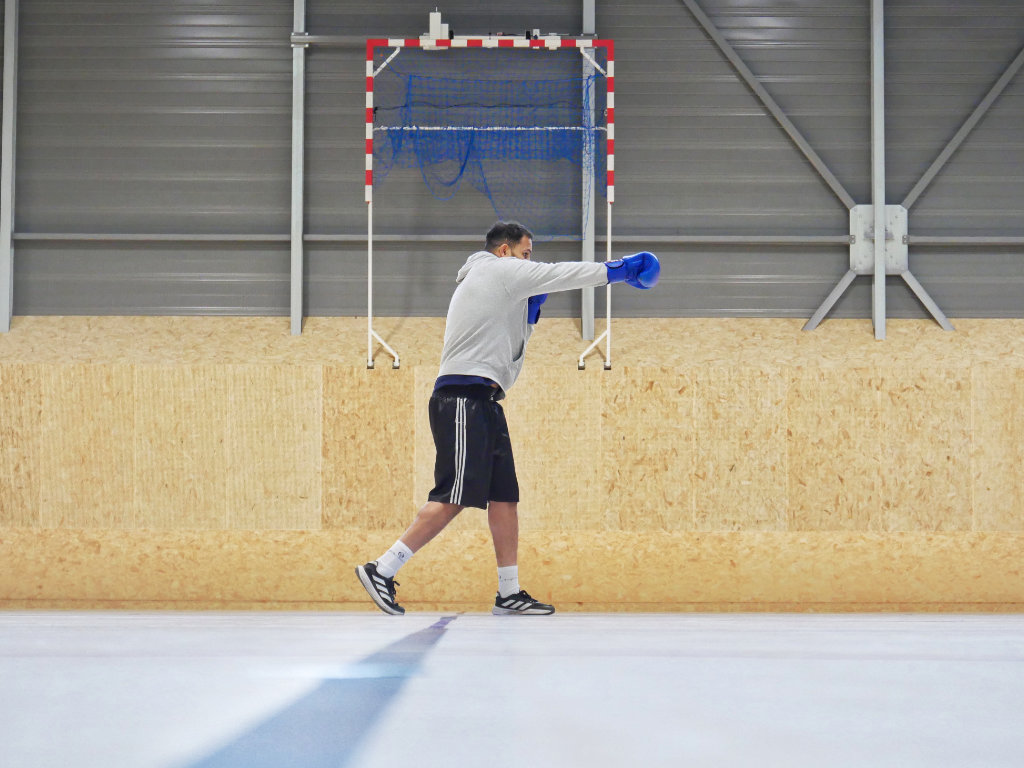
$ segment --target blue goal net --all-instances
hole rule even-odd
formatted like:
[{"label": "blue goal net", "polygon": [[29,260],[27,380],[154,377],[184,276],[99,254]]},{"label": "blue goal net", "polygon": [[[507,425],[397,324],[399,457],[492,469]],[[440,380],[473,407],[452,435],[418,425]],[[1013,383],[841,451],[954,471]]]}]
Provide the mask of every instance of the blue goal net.
[{"label": "blue goal net", "polygon": [[[387,63],[374,80],[373,137],[374,187],[382,185],[399,170],[417,173],[435,199],[448,200],[464,192],[485,194],[499,219],[516,219],[532,230],[537,238],[581,238],[588,218],[594,215],[588,204],[592,188],[599,196],[605,194],[606,122],[603,49],[588,49],[592,64],[573,47],[559,50],[515,49],[458,49],[431,51],[407,47]],[[389,48],[376,50],[375,71],[393,53]]]}]

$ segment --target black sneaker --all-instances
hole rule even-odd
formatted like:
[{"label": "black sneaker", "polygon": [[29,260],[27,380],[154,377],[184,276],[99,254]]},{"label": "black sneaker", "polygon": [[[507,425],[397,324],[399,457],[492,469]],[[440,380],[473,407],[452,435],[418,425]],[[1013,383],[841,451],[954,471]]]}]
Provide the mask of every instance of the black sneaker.
[{"label": "black sneaker", "polygon": [[399,585],[394,579],[380,575],[377,571],[377,562],[373,561],[356,567],[355,571],[364,588],[379,608],[386,613],[394,615],[402,615],[406,611],[396,602],[396,592],[395,587]]},{"label": "black sneaker", "polygon": [[510,615],[514,614],[525,615],[545,615],[552,614],[556,611],[552,605],[544,604],[531,597],[524,589],[517,593],[503,598],[497,593],[492,614],[497,615]]}]

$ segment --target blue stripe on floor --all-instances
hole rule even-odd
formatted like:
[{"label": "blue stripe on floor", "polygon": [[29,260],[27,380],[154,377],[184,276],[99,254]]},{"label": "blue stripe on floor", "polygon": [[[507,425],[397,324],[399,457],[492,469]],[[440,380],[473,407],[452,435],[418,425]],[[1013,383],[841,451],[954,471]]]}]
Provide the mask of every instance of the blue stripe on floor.
[{"label": "blue stripe on floor", "polygon": [[356,663],[346,678],[326,680],[310,693],[247,732],[233,742],[193,764],[190,768],[279,768],[283,766],[301,766],[305,768],[339,768],[348,765],[363,739],[381,717],[389,705],[456,617],[450,616],[441,619],[429,627],[399,640]]}]

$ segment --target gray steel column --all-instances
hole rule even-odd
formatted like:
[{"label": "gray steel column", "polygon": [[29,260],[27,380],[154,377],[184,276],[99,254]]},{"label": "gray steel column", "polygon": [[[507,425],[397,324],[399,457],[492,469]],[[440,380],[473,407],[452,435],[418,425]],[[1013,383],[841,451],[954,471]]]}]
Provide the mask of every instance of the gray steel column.
[{"label": "gray steel column", "polygon": [[872,193],[874,232],[874,265],[872,303],[872,314],[875,336],[879,341],[886,338],[886,310],[885,301],[886,271],[885,246],[886,218],[885,164],[884,59],[884,13],[883,0],[872,0],[871,9],[871,129]]},{"label": "gray steel column", "polygon": [[9,332],[13,311],[13,247],[16,147],[18,21],[18,0],[5,0],[4,17],[3,97],[2,104],[2,136],[0,140],[0,238],[0,332]]},{"label": "gray steel column", "polygon": [[[290,242],[291,247],[290,300],[291,334],[301,334],[303,322],[304,260],[303,230],[304,222],[304,85],[306,44],[293,42],[293,66],[292,89],[293,98],[292,125],[291,190],[291,229]],[[306,0],[294,0],[294,34],[304,34],[306,27]]]},{"label": "gray steel column", "polygon": [[[594,164],[596,159],[592,155],[588,163],[585,151],[582,166],[582,206],[583,212],[581,257],[583,261],[595,262],[595,193]],[[595,294],[593,288],[584,288],[581,292],[581,327],[582,339],[593,340],[595,336],[594,323],[594,310]],[[590,115],[583,115],[584,125],[593,125],[594,121],[593,101],[596,89],[592,81],[588,82],[588,78],[594,74],[594,70],[588,59],[582,58],[582,66],[585,94],[585,104],[589,104]],[[596,33],[595,9],[596,0],[583,0],[582,35],[592,35]],[[588,140],[584,137],[584,149]]]}]

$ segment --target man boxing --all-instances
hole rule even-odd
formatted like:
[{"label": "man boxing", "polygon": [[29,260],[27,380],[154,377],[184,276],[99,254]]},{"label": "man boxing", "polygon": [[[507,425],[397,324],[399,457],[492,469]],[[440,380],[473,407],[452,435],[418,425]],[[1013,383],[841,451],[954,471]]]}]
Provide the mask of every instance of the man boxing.
[{"label": "man boxing", "polygon": [[433,488],[413,522],[391,548],[374,561],[355,567],[358,578],[374,602],[387,614],[404,614],[404,609],[397,603],[394,577],[398,570],[467,506],[486,509],[498,566],[498,591],[492,613],[499,614],[537,615],[554,613],[554,607],[537,601],[520,587],[518,577],[518,484],[507,424],[500,402],[515,382],[523,365],[526,344],[531,336],[548,293],[622,282],[646,290],[657,283],[661,267],[654,254],[643,252],[614,261],[547,263],[531,261],[533,245],[531,232],[517,222],[497,222],[486,235],[485,249],[472,254],[459,272],[448,312],[439,372],[428,407],[436,453]]}]

